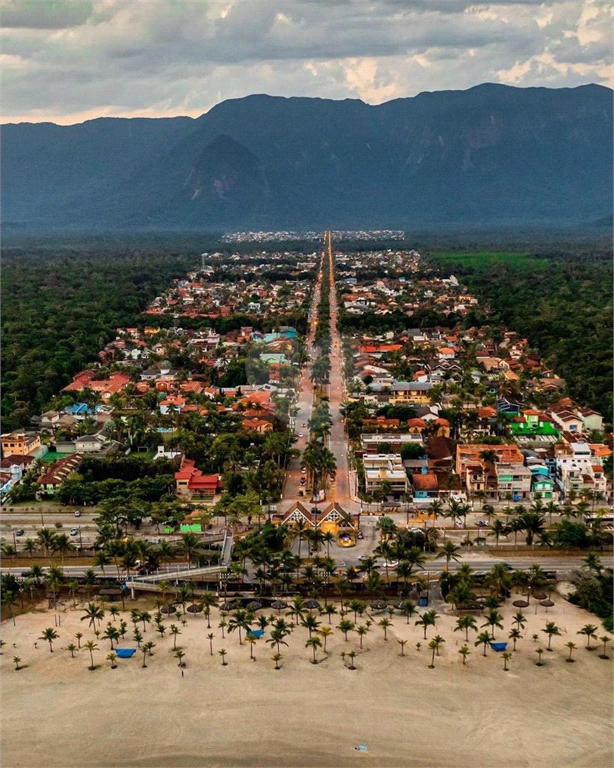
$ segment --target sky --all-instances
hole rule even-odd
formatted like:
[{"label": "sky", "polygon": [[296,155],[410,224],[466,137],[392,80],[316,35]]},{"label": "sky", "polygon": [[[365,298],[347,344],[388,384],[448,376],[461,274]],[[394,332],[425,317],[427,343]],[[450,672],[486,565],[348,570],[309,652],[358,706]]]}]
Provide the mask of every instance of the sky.
[{"label": "sky", "polygon": [[313,96],[338,99],[359,98],[373,104],[426,91],[467,88],[487,81],[519,86],[572,87],[590,82],[613,86],[612,41],[614,4],[609,0],[566,0],[560,3],[511,0],[476,4],[459,0],[0,0],[1,20],[2,122],[49,121],[68,124],[102,116],[143,116],[200,115],[222,100],[258,93],[285,96]]}]

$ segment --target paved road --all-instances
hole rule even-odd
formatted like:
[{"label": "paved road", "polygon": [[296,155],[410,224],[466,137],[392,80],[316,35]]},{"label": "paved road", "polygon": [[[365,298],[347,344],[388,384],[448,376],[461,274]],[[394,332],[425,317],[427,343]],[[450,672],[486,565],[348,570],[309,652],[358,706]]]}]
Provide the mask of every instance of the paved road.
[{"label": "paved road", "polygon": [[[314,319],[316,318],[320,297],[321,274],[319,275],[313,297],[310,314],[310,325],[307,342],[307,361],[303,367],[299,382],[296,406],[298,410],[296,415],[294,428],[297,436],[301,434],[294,447],[302,452],[307,444],[309,436],[307,425],[311,415],[313,399],[313,389],[309,374],[312,362],[315,358],[313,347],[315,335]],[[289,462],[281,505],[282,513],[292,501],[299,500],[305,501],[308,499],[299,497],[300,481],[303,476],[301,472],[301,458],[299,457]]]},{"label": "paved road", "polygon": [[[331,367],[329,393],[332,424],[329,442],[329,447],[335,457],[337,465],[337,471],[335,480],[330,489],[329,500],[339,502],[347,511],[358,511],[358,506],[351,502],[350,493],[348,454],[347,443],[340,408],[344,400],[344,381],[342,371],[342,353],[337,324],[337,318],[338,312],[333,270],[331,262],[330,283],[330,317],[332,348],[330,356]],[[329,254],[332,260],[332,244],[329,232],[328,237],[328,248]]]}]

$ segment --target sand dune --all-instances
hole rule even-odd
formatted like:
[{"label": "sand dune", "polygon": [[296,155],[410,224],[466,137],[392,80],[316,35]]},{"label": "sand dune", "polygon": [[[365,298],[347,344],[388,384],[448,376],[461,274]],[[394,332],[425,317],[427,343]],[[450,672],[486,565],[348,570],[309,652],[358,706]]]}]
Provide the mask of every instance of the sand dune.
[{"label": "sand dune", "polygon": [[[171,652],[172,638],[147,631],[145,639],[155,642],[154,656],[141,668],[142,656],[118,661],[119,669],[111,670],[107,661],[108,641],[98,639],[97,671],[88,671],[89,654],[82,652],[73,660],[65,649],[77,630],[92,638],[79,611],[65,610],[53,655],[42,640],[34,650],[33,643],[44,627],[53,626],[53,613],[36,612],[3,624],[2,687],[2,764],[4,768],[190,767],[263,766],[369,766],[521,768],[608,767],[614,764],[612,745],[612,664],[583,649],[586,641],[575,633],[585,622],[599,623],[590,615],[560,600],[550,612],[527,610],[528,626],[506,673],[501,655],[474,648],[465,668],[457,651],[464,641],[459,632],[453,633],[454,614],[442,615],[435,632],[447,639],[434,670],[428,668],[430,657],[420,629],[396,615],[386,643],[381,628],[373,625],[356,660],[357,670],[346,669],[339,652],[358,649],[358,637],[352,633],[347,644],[338,630],[328,641],[329,656],[316,666],[310,663],[311,651],[304,646],[308,631],[296,629],[283,652],[283,669],[275,671],[270,647],[259,641],[255,649],[256,662],[249,661],[249,645],[240,646],[236,634],[222,641],[217,614],[213,617],[214,657],[209,655],[205,617],[189,616],[177,642],[185,648],[187,665],[183,678]],[[554,653],[544,654],[546,667],[535,667],[537,644],[531,638],[548,620],[556,621],[564,635],[553,639]],[[578,644],[576,664],[566,664],[564,643],[571,639]],[[15,673],[11,658],[17,653],[28,667]],[[505,631],[497,634],[506,638],[513,608],[504,607]],[[228,666],[223,667],[216,650],[226,647]],[[397,638],[409,640],[402,658]],[[357,744],[367,745],[367,752],[356,752]],[[542,648],[548,640],[540,631]]]}]

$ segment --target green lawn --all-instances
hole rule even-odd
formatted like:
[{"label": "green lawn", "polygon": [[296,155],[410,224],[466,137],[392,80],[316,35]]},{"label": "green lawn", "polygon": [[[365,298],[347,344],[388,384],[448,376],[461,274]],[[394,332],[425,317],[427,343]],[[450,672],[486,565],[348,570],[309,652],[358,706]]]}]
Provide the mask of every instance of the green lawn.
[{"label": "green lawn", "polygon": [[489,268],[494,263],[501,263],[521,269],[529,266],[534,267],[547,267],[547,259],[532,258],[527,252],[485,251],[459,251],[457,252],[434,252],[429,255],[433,260],[441,263],[452,264],[456,263],[464,267],[468,267],[478,270]]}]

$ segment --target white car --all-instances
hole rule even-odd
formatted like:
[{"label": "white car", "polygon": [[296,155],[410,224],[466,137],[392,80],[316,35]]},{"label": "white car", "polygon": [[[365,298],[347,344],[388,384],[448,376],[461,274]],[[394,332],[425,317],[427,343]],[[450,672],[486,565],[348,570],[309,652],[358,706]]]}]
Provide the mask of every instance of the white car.
[{"label": "white car", "polygon": [[71,527],[70,534],[72,536],[77,536],[79,532],[79,527],[73,527],[72,529]]},{"label": "white car", "polygon": [[305,435],[301,432],[302,433],[298,433],[298,437],[301,438],[305,437],[303,436]]},{"label": "white car", "polygon": [[81,512],[80,510],[75,510],[74,512],[74,516],[78,518],[79,517],[80,517],[82,513]]}]

